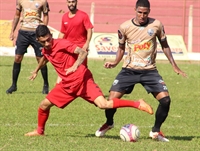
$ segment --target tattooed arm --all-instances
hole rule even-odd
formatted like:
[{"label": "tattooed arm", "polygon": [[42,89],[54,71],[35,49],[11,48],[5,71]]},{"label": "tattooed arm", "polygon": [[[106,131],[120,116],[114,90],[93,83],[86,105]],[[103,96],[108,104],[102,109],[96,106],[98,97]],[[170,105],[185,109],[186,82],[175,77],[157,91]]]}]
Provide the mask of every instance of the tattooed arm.
[{"label": "tattooed arm", "polygon": [[66,70],[66,74],[68,74],[72,72],[75,72],[79,66],[80,65],[81,65],[86,58],[88,54],[87,51],[84,50],[79,47],[77,47],[74,52],[76,54],[78,54],[78,57],[76,61],[73,65],[73,66],[67,69]]}]

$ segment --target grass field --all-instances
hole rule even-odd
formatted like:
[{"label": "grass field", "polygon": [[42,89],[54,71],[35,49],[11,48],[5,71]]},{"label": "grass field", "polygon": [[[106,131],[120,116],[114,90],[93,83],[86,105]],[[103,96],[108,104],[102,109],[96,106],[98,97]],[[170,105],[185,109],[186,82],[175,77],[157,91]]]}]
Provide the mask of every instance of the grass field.
[{"label": "grass field", "polygon": [[[41,94],[43,83],[40,73],[33,83],[28,80],[30,73],[36,66],[36,62],[35,58],[25,57],[22,65],[18,83],[18,91],[10,95],[5,94],[6,89],[11,85],[11,77],[13,57],[4,57],[0,56],[0,111],[0,150],[7,151],[94,151],[179,151],[200,151],[200,62],[193,63],[187,62],[177,62],[182,70],[188,74],[188,78],[184,78],[174,73],[169,62],[158,62],[157,66],[169,89],[172,101],[169,115],[162,127],[162,130],[170,141],[169,143],[156,142],[147,137],[154,123],[154,115],[149,115],[136,109],[128,108],[119,109],[115,116],[115,128],[108,132],[105,138],[96,138],[94,134],[97,129],[105,122],[104,111],[99,109],[83,100],[81,98],[77,99],[64,109],[52,108],[49,119],[46,126],[46,137],[25,137],[24,134],[35,129],[37,125],[37,113],[38,105],[45,96]],[[104,60],[89,60],[89,67],[93,73],[95,81],[99,84],[106,96],[108,96],[108,91],[116,75],[121,68],[119,64],[116,68],[109,70],[103,68]],[[129,123],[133,123],[139,127],[141,134],[139,141],[135,143],[124,142],[120,140],[119,133],[121,126]],[[158,103],[150,94],[148,95],[141,85],[136,85],[134,92],[130,95],[123,96],[127,99],[135,99],[144,98],[156,110]],[[50,64],[48,64],[49,70],[49,75],[50,87],[53,88],[56,80],[56,73]]]}]

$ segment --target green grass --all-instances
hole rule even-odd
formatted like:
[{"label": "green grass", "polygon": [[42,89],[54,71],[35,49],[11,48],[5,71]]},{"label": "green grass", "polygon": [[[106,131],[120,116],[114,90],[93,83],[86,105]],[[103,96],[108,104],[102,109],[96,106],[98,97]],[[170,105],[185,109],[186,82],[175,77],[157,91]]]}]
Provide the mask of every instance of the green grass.
[{"label": "green grass", "polygon": [[[188,74],[188,78],[184,78],[174,73],[170,64],[166,62],[159,61],[157,64],[159,71],[167,85],[172,99],[171,108],[169,115],[162,127],[163,131],[170,140],[169,143],[156,142],[148,138],[148,134],[154,123],[154,117],[138,110],[129,108],[118,109],[118,111],[115,115],[115,128],[108,132],[105,138],[96,138],[94,134],[97,129],[105,122],[104,110],[101,110],[80,98],[73,102],[64,109],[52,108],[49,119],[46,126],[46,137],[25,137],[24,134],[36,128],[37,124],[37,111],[39,104],[45,97],[41,92],[42,91],[43,81],[40,74],[33,82],[29,81],[30,72],[34,70],[36,66],[36,62],[35,58],[27,57],[24,58],[18,83],[18,91],[9,96],[5,92],[11,84],[11,78],[12,66],[14,57],[1,57],[0,58],[0,140],[0,150],[11,151],[71,151],[71,150],[78,151],[157,151],[198,151],[200,147],[200,71],[200,62],[193,63],[187,62],[177,62],[180,68]],[[108,96],[108,91],[115,77],[122,67],[119,65],[113,69],[103,69],[104,60],[95,60],[89,59],[89,67],[93,73],[95,81],[99,84],[106,96]],[[139,127],[141,134],[139,141],[135,143],[123,142],[119,136],[119,132],[121,125],[132,123]],[[144,98],[156,110],[158,103],[149,93],[149,96],[141,85],[136,85],[134,91],[129,95],[125,95],[124,98],[129,99],[135,99]],[[50,87],[53,88],[57,76],[52,66],[48,63],[49,71],[49,75]]]}]

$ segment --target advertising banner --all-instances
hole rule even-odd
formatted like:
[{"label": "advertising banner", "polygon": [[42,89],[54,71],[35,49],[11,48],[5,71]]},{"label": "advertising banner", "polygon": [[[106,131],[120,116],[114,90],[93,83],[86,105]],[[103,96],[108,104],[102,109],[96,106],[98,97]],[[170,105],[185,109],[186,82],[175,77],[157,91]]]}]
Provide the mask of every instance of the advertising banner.
[{"label": "advertising banner", "polygon": [[[93,33],[93,36],[91,40],[90,47],[89,58],[93,58],[114,59],[118,48],[118,35],[113,33]],[[188,60],[187,52],[185,44],[183,40],[182,36],[178,35],[167,35],[167,37],[168,43],[171,49],[174,59],[179,60]],[[164,60],[166,60],[167,59],[162,50],[159,42],[157,42],[157,59]]]}]

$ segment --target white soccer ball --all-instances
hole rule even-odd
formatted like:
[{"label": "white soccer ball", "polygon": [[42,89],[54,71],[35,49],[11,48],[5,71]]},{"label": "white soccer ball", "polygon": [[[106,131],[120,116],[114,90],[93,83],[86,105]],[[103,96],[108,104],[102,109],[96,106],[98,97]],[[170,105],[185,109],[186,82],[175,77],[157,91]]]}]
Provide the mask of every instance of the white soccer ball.
[{"label": "white soccer ball", "polygon": [[140,135],[140,131],[139,131],[138,127],[133,124],[127,124],[123,126],[120,130],[120,137],[123,141],[128,142],[135,142],[139,139]]}]

